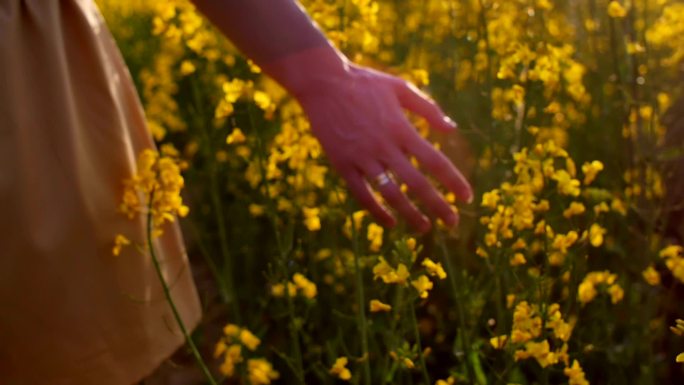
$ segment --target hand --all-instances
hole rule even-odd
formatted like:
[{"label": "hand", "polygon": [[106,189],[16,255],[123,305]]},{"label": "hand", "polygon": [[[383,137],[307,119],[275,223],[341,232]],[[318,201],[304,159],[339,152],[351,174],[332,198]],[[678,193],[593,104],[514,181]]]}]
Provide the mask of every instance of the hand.
[{"label": "hand", "polygon": [[433,147],[431,143],[421,137],[405,116],[402,107],[425,118],[436,129],[447,133],[457,128],[456,124],[447,117],[436,104],[419,91],[415,86],[399,78],[377,71],[350,64],[343,76],[334,76],[318,82],[316,88],[298,97],[311,122],[312,130],[321,143],[333,166],[346,181],[352,194],[381,224],[392,228],[397,221],[390,211],[378,202],[372,193],[370,185],[374,185],[386,201],[420,233],[430,230],[431,222],[409,199],[400,189],[399,183],[404,182],[411,193],[423,203],[432,214],[440,218],[448,227],[458,223],[458,215],[429,181],[425,175],[411,164],[408,156],[413,155],[423,167],[460,199],[466,201],[472,200],[472,190],[466,179],[445,155]]}]

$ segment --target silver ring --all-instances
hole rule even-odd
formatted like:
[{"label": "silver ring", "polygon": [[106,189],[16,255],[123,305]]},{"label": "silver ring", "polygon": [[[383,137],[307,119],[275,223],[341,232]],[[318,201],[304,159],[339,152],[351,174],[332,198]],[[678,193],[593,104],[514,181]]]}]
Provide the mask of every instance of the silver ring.
[{"label": "silver ring", "polygon": [[378,187],[380,187],[393,183],[393,178],[386,172],[382,172],[373,178],[374,185]]}]

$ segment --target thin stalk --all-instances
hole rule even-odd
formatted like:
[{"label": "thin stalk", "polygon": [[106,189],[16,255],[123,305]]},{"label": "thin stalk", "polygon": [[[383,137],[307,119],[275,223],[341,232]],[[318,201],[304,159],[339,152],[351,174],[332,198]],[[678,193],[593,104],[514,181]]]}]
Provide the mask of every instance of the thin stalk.
[{"label": "thin stalk", "polygon": [[359,310],[357,314],[357,322],[361,338],[362,352],[362,356],[364,363],[364,381],[367,385],[371,385],[371,375],[367,331],[366,329],[367,323],[365,312],[365,297],[362,272],[359,261],[358,244],[358,235],[355,228],[355,224],[352,215],[351,220],[352,233],[354,240],[354,263],[356,279],[357,293],[357,299]]},{"label": "thin stalk", "polygon": [[[278,222],[277,211],[276,205],[270,194],[268,186],[268,182],[264,166],[266,151],[260,136],[255,134],[257,145],[257,153],[260,176],[262,180],[270,218],[273,228],[279,253],[279,258],[277,261],[282,271],[288,272],[287,265],[287,260],[290,248],[284,245]],[[285,288],[285,293],[287,300],[290,338],[292,343],[292,353],[295,362],[293,370],[298,382],[304,385],[304,370],[303,359],[301,349],[293,299],[289,294],[289,290],[286,283]],[[247,112],[251,127],[257,128],[254,118],[252,105],[248,105]]]},{"label": "thin stalk", "polygon": [[214,208],[215,220],[218,228],[221,253],[224,263],[223,265],[225,278],[221,280],[221,285],[225,287],[226,295],[233,311],[233,317],[237,323],[241,323],[240,311],[235,289],[233,267],[226,232],[227,227],[225,222],[223,205],[219,193],[218,172],[215,161],[212,157],[213,151],[213,142],[203,118],[205,116],[204,105],[201,101],[197,81],[191,81],[193,98],[198,112],[198,124],[203,128],[201,131],[209,149],[207,159],[209,163],[210,191],[211,201]]},{"label": "thin stalk", "polygon": [[[217,384],[201,356],[194,342],[189,334],[176,306],[171,295],[169,287],[163,275],[160,264],[155,251],[152,239],[152,212],[151,207],[148,208],[147,221],[147,233],[146,235],[148,248],[155,270],[163,289],[164,295],[171,309],[175,319],[186,341],[203,373],[211,385],[217,385]],[[153,190],[150,194],[149,202],[152,202],[154,192]]]},{"label": "thin stalk", "polygon": [[430,385],[431,383],[429,375],[427,369],[421,341],[420,334],[418,327],[417,319],[415,313],[415,305],[411,301],[410,310],[411,320],[414,331],[414,337],[419,350],[419,360],[420,362],[422,375],[426,385]]},{"label": "thin stalk", "polygon": [[473,381],[474,377],[468,359],[470,352],[470,342],[465,321],[465,313],[461,299],[462,297],[459,286],[457,282],[454,266],[452,265],[450,255],[446,247],[444,239],[441,233],[438,233],[437,235],[442,253],[442,259],[445,264],[452,292],[457,309],[460,327],[462,331],[461,336],[462,349],[464,354],[468,381]]},{"label": "thin stalk", "polygon": [[218,285],[218,289],[222,300],[227,304],[231,302],[231,295],[224,278],[220,273],[219,269],[206,246],[202,240],[201,235],[196,225],[190,221],[190,225],[199,249]]}]

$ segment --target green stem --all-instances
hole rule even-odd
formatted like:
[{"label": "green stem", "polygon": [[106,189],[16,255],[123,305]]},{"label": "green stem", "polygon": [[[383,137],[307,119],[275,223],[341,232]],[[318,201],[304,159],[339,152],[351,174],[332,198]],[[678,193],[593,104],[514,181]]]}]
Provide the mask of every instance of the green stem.
[{"label": "green stem", "polygon": [[[270,219],[272,224],[279,254],[277,262],[281,271],[286,272],[286,276],[289,277],[287,262],[291,247],[284,244],[278,223],[277,206],[270,194],[266,172],[264,167],[266,151],[259,135],[255,135],[257,143],[257,152],[259,171],[261,177]],[[290,338],[292,345],[292,353],[295,362],[294,367],[291,366],[297,379],[300,384],[304,385],[304,367],[299,337],[299,326],[296,317],[293,299],[289,294],[288,284],[286,281],[285,286],[285,293],[287,300]],[[251,127],[257,128],[253,113],[253,107],[251,104],[247,106],[247,112]]]},{"label": "green stem", "polygon": [[202,237],[196,225],[190,221],[190,226],[194,235],[198,247],[218,285],[219,293],[222,299],[226,304],[230,303],[231,299],[230,291],[224,278],[221,274],[218,267],[212,257],[204,242],[202,241]]},{"label": "green stem", "polygon": [[413,302],[411,302],[410,311],[411,319],[414,331],[414,337],[419,350],[419,357],[423,378],[426,384],[426,385],[430,385],[431,383],[429,375],[427,369],[421,341],[420,334],[418,327],[417,319],[415,313],[416,311]]},{"label": "green stem", "polygon": [[233,267],[228,242],[226,236],[226,228],[223,205],[219,193],[219,188],[217,172],[213,160],[210,172],[210,185],[212,205],[214,206],[215,218],[218,228],[221,251],[224,262],[225,279],[224,283],[229,294],[229,299],[233,312],[233,316],[238,325],[241,321],[238,299],[235,292]]},{"label": "green stem", "polygon": [[[194,342],[189,334],[171,295],[169,287],[165,279],[158,259],[154,247],[152,237],[152,226],[153,224],[151,207],[148,207],[147,222],[147,243],[152,261],[157,275],[162,286],[165,297],[171,309],[175,319],[186,341],[203,373],[211,385],[217,385],[217,384],[201,356]],[[152,202],[154,191],[150,193],[149,202]]]},{"label": "green stem", "polygon": [[198,88],[197,81],[191,81],[193,98],[198,112],[198,125],[203,127],[202,134],[206,143],[208,150],[206,158],[209,163],[210,191],[211,199],[214,209],[215,219],[219,233],[219,239],[225,278],[220,280],[220,284],[225,288],[225,295],[232,308],[235,321],[239,324],[241,321],[240,312],[235,289],[233,268],[229,245],[226,236],[226,227],[223,205],[219,194],[218,171],[216,166],[216,162],[213,158],[214,150],[213,141],[208,130],[209,125],[205,123],[203,117],[205,116],[204,105],[200,99],[200,92]]},{"label": "green stem", "polygon": [[357,322],[361,338],[362,352],[362,358],[364,362],[364,380],[367,385],[371,385],[371,377],[370,362],[367,331],[366,329],[367,323],[365,312],[365,297],[362,271],[359,263],[358,242],[358,238],[356,233],[354,221],[352,216],[351,220],[352,224],[352,229],[354,240],[354,263],[356,279],[357,293],[357,299],[359,310],[357,314]]},{"label": "green stem", "polygon": [[465,364],[469,382],[474,380],[472,369],[468,361],[468,357],[470,356],[470,342],[465,321],[465,312],[463,308],[462,297],[456,278],[455,270],[451,262],[451,259],[443,237],[441,233],[437,233],[438,240],[442,251],[442,258],[446,267],[449,280],[457,310],[461,332],[461,348],[463,351],[465,359]]}]

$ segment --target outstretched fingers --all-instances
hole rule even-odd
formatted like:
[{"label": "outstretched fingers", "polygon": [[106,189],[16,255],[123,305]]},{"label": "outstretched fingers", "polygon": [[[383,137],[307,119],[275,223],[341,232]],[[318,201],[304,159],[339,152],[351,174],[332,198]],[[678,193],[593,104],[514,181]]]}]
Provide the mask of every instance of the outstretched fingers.
[{"label": "outstretched fingers", "polygon": [[405,145],[405,150],[416,157],[420,164],[450,191],[454,193],[458,198],[466,202],[471,202],[473,198],[472,188],[465,177],[442,152],[438,151],[430,142],[415,133],[413,140],[409,140]]},{"label": "outstretched fingers", "polygon": [[351,170],[346,172],[342,176],[346,181],[349,190],[359,203],[372,214],[381,225],[388,227],[392,227],[396,225],[396,220],[392,214],[379,202],[373,194],[369,185],[360,172],[356,170]]},{"label": "outstretched fingers", "polygon": [[412,84],[401,79],[396,79],[395,84],[395,90],[399,101],[402,107],[421,116],[427,120],[433,128],[444,132],[448,132],[457,128],[457,124],[446,115],[436,103]]},{"label": "outstretched fingers", "polygon": [[458,221],[458,215],[447,202],[444,198],[423,174],[413,166],[404,153],[397,151],[391,158],[389,162],[392,168],[400,179],[406,184],[413,195],[426,206],[428,210],[443,221],[446,225],[451,226],[455,225]]},{"label": "outstretched fingers", "polygon": [[363,168],[369,181],[373,182],[373,186],[383,197],[385,201],[403,217],[412,228],[421,233],[427,232],[431,227],[430,221],[410,200],[402,191],[400,187],[394,179],[392,171],[386,170],[384,166],[379,163],[369,162]]}]

